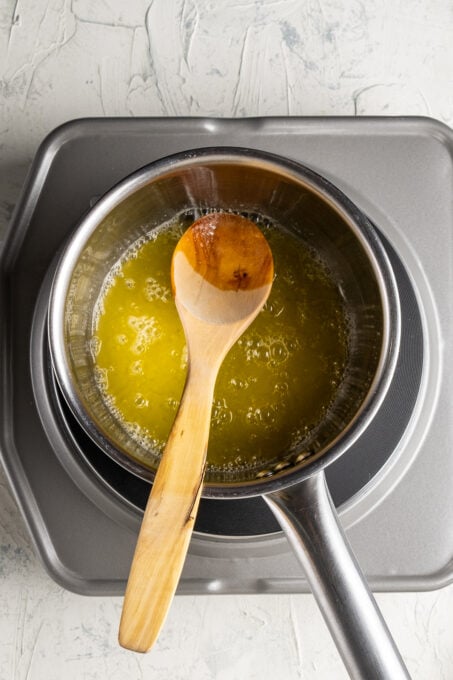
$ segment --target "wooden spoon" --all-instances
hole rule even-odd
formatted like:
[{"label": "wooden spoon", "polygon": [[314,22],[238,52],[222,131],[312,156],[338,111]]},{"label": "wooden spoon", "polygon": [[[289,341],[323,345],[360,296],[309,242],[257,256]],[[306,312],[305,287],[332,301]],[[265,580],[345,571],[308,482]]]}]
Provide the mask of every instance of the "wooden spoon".
[{"label": "wooden spoon", "polygon": [[258,227],[246,218],[231,213],[213,213],[198,219],[183,235],[174,251],[171,274],[173,291],[178,312],[184,328],[188,348],[189,364],[187,379],[179,409],[158,469],[144,515],[126,590],[119,633],[119,642],[123,647],[140,652],[148,651],[156,639],[164,621],[180,577],[198,509],[204,475],[214,386],[219,368],[228,351],[261,310],[270,292],[273,276],[273,258],[268,244]]}]

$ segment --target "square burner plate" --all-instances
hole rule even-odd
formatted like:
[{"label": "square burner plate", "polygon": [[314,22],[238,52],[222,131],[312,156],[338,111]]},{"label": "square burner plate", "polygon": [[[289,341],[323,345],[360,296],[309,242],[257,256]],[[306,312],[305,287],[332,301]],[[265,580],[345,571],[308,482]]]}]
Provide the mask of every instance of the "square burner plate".
[{"label": "square burner plate", "polygon": [[[58,249],[93,201],[129,173],[154,160],[179,151],[209,146],[238,146],[266,150],[301,162],[322,174],[344,191],[377,225],[404,264],[419,307],[423,339],[421,380],[411,417],[392,454],[378,473],[338,509],[358,558],[374,590],[419,590],[440,587],[452,581],[453,521],[452,336],[453,135],[449,129],[430,119],[368,118],[158,119],[89,119],[71,122],[57,129],[43,143],[36,156],[10,226],[1,256],[2,431],[1,444],[4,466],[38,552],[52,577],[66,588],[86,594],[118,594],[123,593],[141,514],[110,499],[109,503],[96,503],[99,484],[93,479],[91,494],[74,481],[67,467],[61,465],[38,412],[40,392],[31,382],[30,344],[38,296]],[[178,593],[305,592],[308,587],[282,533],[262,536],[237,537],[194,535]]]}]

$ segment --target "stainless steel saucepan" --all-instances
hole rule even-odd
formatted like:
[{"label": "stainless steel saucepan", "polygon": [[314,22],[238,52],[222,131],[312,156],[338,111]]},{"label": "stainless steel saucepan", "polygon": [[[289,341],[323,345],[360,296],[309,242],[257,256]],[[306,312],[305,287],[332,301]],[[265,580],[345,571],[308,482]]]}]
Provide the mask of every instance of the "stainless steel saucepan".
[{"label": "stainless steel saucepan", "polygon": [[208,473],[203,490],[203,497],[231,499],[262,495],[286,534],[300,562],[351,677],[366,680],[398,680],[409,676],[343,533],[325,482],[324,468],[344,454],[370,423],[385,396],[393,375],[398,352],[400,329],[399,301],[391,266],[375,230],[357,207],[331,183],[308,168],[287,159],[254,150],[230,148],[208,148],[181,153],[150,164],[124,180],[99,201],[78,226],[64,250],[56,270],[49,306],[49,340],[54,370],[62,392],[79,423],[104,452],[129,471],[151,482],[158,460],[128,434],[103,401],[95,378],[89,344],[92,331],[93,311],[107,273],[136,239],[178,214],[215,209],[262,215],[294,231],[319,253],[341,290],[350,320],[349,358],[347,370],[328,415],[315,431],[308,456],[298,452],[282,453],[290,464],[280,470],[250,472],[240,480]]}]

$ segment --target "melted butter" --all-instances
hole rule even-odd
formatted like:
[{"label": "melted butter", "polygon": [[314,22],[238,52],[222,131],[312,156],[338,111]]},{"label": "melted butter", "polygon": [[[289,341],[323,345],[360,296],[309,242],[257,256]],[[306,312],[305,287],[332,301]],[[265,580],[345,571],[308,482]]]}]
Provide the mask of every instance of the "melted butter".
[{"label": "melted butter", "polygon": [[[213,471],[259,467],[276,461],[281,453],[303,445],[316,425],[325,417],[343,377],[347,360],[348,325],[340,293],[325,268],[307,246],[295,235],[275,225],[261,225],[274,257],[275,277],[271,294],[263,310],[226,357],[219,373],[214,398],[208,454],[208,468]],[[115,267],[107,281],[98,304],[91,347],[99,386],[105,401],[134,437],[160,452],[164,446],[176,414],[186,375],[187,357],[183,332],[172,297],[170,273],[172,254],[183,232],[182,224],[174,223],[163,227],[135,245]]]}]

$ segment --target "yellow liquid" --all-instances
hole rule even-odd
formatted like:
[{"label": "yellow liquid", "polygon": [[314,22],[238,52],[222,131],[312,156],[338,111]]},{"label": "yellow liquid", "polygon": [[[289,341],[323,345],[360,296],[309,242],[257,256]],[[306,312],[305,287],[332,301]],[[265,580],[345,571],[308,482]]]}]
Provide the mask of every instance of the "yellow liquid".
[{"label": "yellow liquid", "polygon": [[[347,321],[340,294],[325,268],[302,240],[290,232],[268,223],[260,225],[269,243],[274,256],[275,278],[271,294],[263,310],[226,357],[219,374],[215,390],[208,455],[208,468],[211,472],[259,468],[276,463],[283,452],[292,451],[309,439],[310,433],[325,416],[332,403],[345,371],[348,339]],[[174,420],[185,381],[187,357],[183,332],[171,294],[170,265],[173,251],[184,229],[181,222],[164,226],[130,249],[122,261],[113,269],[98,303],[92,346],[98,382],[105,401],[131,434],[154,452],[162,451]]]}]

